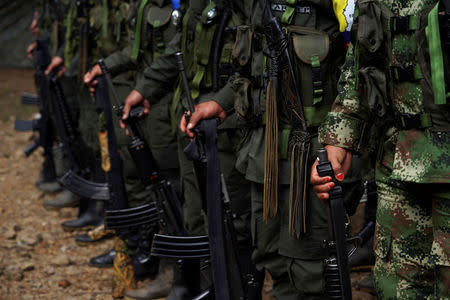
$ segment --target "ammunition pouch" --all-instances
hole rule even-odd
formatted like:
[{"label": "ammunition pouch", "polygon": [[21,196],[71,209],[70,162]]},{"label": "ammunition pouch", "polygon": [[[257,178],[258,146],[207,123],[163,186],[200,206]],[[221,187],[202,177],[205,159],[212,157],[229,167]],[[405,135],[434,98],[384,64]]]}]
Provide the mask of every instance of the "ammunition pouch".
[{"label": "ammunition pouch", "polygon": [[337,95],[336,84],[339,77],[339,65],[342,63],[344,46],[327,33],[310,28],[294,26],[287,27],[290,40],[290,51],[293,64],[295,67],[296,78],[300,87],[300,95],[303,101],[304,111],[308,127],[319,126],[330,109],[336,95]]}]

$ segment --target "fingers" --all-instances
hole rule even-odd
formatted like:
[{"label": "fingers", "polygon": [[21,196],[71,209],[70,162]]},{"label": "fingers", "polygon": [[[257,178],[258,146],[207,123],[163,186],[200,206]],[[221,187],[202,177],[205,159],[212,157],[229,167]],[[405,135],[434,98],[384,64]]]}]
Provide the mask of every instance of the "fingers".
[{"label": "fingers", "polygon": [[150,103],[147,99],[144,99],[143,104],[144,110],[144,114],[147,115],[149,114],[151,108],[151,104]]},{"label": "fingers", "polygon": [[345,156],[344,160],[341,165],[344,174],[348,174],[349,171],[351,167],[352,163],[352,153],[348,151]]},{"label": "fingers", "polygon": [[186,134],[187,128],[186,129],[187,125],[187,124],[186,120],[185,115],[183,115],[180,122],[180,126],[179,127],[182,132]]},{"label": "fingers", "polygon": [[191,116],[188,124],[187,124],[185,133],[189,138],[193,138],[194,137],[194,133],[193,130],[199,122],[200,120],[204,119],[204,113],[200,110],[196,110]]},{"label": "fingers", "polygon": [[136,90],[132,90],[125,101],[122,113],[122,120],[126,120],[129,116],[130,111],[132,107],[138,105],[142,103],[144,106],[144,114],[146,110],[148,113],[150,109],[150,103],[144,99],[144,97]]},{"label": "fingers", "polygon": [[61,67],[63,68],[60,68],[57,74],[58,77],[62,77],[64,74],[66,70],[66,67]]},{"label": "fingers", "polygon": [[312,166],[310,182],[313,185],[317,185],[327,183],[332,181],[332,178],[329,176],[324,177],[320,177],[318,173],[316,168],[318,163],[317,159]]}]

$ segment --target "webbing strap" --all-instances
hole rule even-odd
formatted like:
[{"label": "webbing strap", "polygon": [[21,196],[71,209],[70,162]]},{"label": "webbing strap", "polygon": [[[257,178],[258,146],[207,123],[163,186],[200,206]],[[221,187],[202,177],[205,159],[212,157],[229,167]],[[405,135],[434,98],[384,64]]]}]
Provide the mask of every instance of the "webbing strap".
[{"label": "webbing strap", "polygon": [[321,71],[320,59],[318,55],[314,55],[310,57],[311,61],[312,71],[313,95],[313,103],[314,105],[322,101],[323,99],[323,87]]},{"label": "webbing strap", "polygon": [[283,14],[281,18],[281,21],[283,24],[290,25],[292,21],[295,12],[295,8],[296,0],[286,0],[286,9]]},{"label": "webbing strap", "polygon": [[153,54],[153,58],[155,61],[157,57],[163,53],[165,46],[163,37],[160,26],[161,26],[161,24],[160,20],[155,20],[153,26],[154,37],[156,42],[156,49]]},{"label": "webbing strap", "polygon": [[439,1],[435,6],[430,12],[428,16],[428,25],[425,29],[429,47],[431,67],[432,80],[432,84],[434,99],[435,104],[446,104],[446,98],[444,72],[444,65],[442,51],[439,28],[438,9]]},{"label": "webbing strap", "polygon": [[179,79],[176,89],[175,89],[173,98],[170,109],[170,116],[171,130],[172,134],[176,134],[177,124],[177,120],[178,106],[181,98],[182,88],[182,84],[180,80]]},{"label": "webbing strap", "polygon": [[409,31],[414,31],[419,29],[420,21],[419,22],[419,17],[416,15],[411,15],[409,16],[395,16],[390,19],[390,30],[394,33],[406,33]]},{"label": "webbing strap", "polygon": [[194,100],[199,96],[200,86],[205,76],[207,66],[209,62],[209,58],[211,53],[211,49],[217,25],[215,24],[211,24],[206,27],[199,21],[196,28],[196,33],[198,37],[195,42],[195,57],[196,55],[195,61],[196,63],[194,67],[195,75],[192,81],[191,88],[191,95]]},{"label": "webbing strap", "polygon": [[108,35],[108,0],[103,0],[102,22],[102,37],[106,39],[107,39]]},{"label": "webbing strap", "polygon": [[138,10],[138,14],[136,28],[134,44],[133,45],[131,58],[135,61],[138,57],[140,48],[141,38],[142,22],[144,9],[148,1],[149,0],[142,0],[139,6]]}]

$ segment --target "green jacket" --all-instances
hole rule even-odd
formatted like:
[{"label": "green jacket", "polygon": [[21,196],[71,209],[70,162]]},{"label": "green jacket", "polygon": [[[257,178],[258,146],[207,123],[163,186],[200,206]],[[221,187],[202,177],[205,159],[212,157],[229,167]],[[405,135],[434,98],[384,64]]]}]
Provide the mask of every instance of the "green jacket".
[{"label": "green jacket", "polygon": [[[431,75],[429,53],[424,55],[429,49],[428,43],[432,35],[425,33],[430,29],[429,12],[437,1],[433,0],[419,1],[382,1],[371,2],[358,1],[359,15],[354,27],[356,39],[348,52],[347,58],[339,84],[339,95],[320,130],[320,142],[341,147],[354,151],[360,152],[372,147],[378,147],[377,179],[390,179],[420,183],[450,183],[450,162],[448,158],[450,151],[449,121],[450,117],[448,99],[435,99],[436,91],[430,86],[436,81]],[[444,61],[445,81],[449,82],[449,59],[444,55]],[[397,15],[409,20],[407,30],[392,25],[403,21]],[[377,17],[372,16],[373,12],[380,12]],[[410,70],[406,75],[401,69]],[[389,22],[389,30],[384,29]],[[373,27],[363,26],[370,23]]]},{"label": "green jacket", "polygon": [[[216,92],[212,91],[212,54],[214,47],[214,34],[218,27],[219,17],[209,24],[204,24],[202,17],[208,12],[210,1],[200,0],[190,1],[183,19],[181,31],[168,45],[165,52],[144,72],[146,78],[137,84],[136,89],[152,103],[156,103],[165,90],[174,82],[178,80],[179,75],[175,53],[181,49],[184,55],[187,73],[191,80],[190,84],[193,95],[194,101],[199,102],[215,99]],[[175,128],[179,113],[188,108],[181,82],[179,81],[171,111],[172,123]],[[220,65],[231,65],[232,61],[231,53],[234,40],[233,32],[231,31],[224,35],[220,56]],[[233,0],[233,14],[226,27],[232,28],[242,23],[245,18],[244,14],[247,3]],[[234,117],[222,124],[220,128],[235,128],[241,126]],[[221,88],[225,85],[228,77],[232,76],[232,72],[228,71],[221,74]],[[234,97],[234,92],[226,93],[230,99]]]},{"label": "green jacket", "polygon": [[[163,53],[165,49],[173,38],[177,31],[171,20],[172,7],[170,1],[162,0],[153,0],[147,1],[142,0],[130,2],[130,10],[127,20],[127,29],[129,32],[129,42],[121,51],[117,51],[105,58],[105,64],[113,76],[126,72],[135,71],[135,79],[133,84],[137,89],[143,80],[143,70],[151,66],[157,56]],[[169,169],[178,167],[176,148],[176,140],[175,136],[171,131],[171,125],[169,115],[170,102],[172,103],[174,84],[171,84],[159,95],[157,104],[152,105],[151,111],[145,122],[146,130],[144,130],[150,147],[161,169]]]},{"label": "green jacket", "polygon": [[69,74],[77,72],[80,79],[90,67],[96,63],[99,58],[104,57],[124,47],[128,41],[128,34],[125,28],[124,24],[128,15],[129,5],[126,1],[107,1],[91,0],[77,1],[71,0],[67,15],[65,20],[66,28],[66,34],[64,48],[64,57]]},{"label": "green jacket", "polygon": [[[308,126],[313,135],[329,110],[336,94],[336,83],[339,77],[339,67],[344,58],[344,43],[339,31],[339,23],[333,11],[332,2],[316,1],[303,1],[295,6],[294,13],[290,21],[284,19],[286,5],[285,1],[271,1],[274,16],[286,21],[280,22],[287,31],[287,36],[290,40],[290,52],[295,71]],[[239,118],[246,120],[247,134],[242,142],[237,163],[237,168],[246,175],[246,179],[262,184],[264,180],[265,118],[265,87],[267,82],[265,77],[267,58],[263,53],[265,42],[262,30],[262,9],[257,0],[252,3],[246,3],[249,14],[248,23],[237,28],[237,36],[233,51],[233,56],[238,72],[230,79],[226,85],[214,98],[226,111],[235,110]],[[291,131],[292,128],[286,115],[286,108],[283,101],[278,101],[279,121],[279,184],[290,184],[290,164],[289,160]],[[314,86],[313,72],[318,75],[316,79],[321,84]]]}]

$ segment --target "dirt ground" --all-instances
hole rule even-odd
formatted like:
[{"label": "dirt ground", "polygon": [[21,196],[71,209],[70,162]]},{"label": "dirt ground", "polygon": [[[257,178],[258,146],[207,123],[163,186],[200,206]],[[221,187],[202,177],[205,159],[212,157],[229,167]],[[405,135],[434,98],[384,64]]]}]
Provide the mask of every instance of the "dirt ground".
[{"label": "dirt ground", "polygon": [[[89,300],[112,299],[110,295],[112,269],[97,269],[88,266],[88,259],[108,250],[113,245],[111,240],[95,246],[79,247],[75,242],[74,237],[81,232],[65,232],[60,225],[64,220],[76,218],[76,210],[67,208],[59,211],[49,211],[43,208],[42,202],[55,196],[42,194],[35,186],[42,160],[40,149],[27,159],[22,151],[31,141],[31,133],[14,133],[13,126],[15,117],[29,119],[36,112],[35,108],[26,107],[19,103],[22,92],[34,92],[33,75],[32,70],[14,69],[0,69],[0,242],[0,300],[13,299],[46,299]],[[369,273],[352,273],[353,299],[377,299],[359,290],[359,281]],[[265,300],[272,299],[270,292],[270,283],[264,287]]]}]

